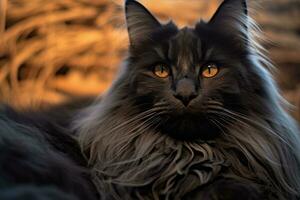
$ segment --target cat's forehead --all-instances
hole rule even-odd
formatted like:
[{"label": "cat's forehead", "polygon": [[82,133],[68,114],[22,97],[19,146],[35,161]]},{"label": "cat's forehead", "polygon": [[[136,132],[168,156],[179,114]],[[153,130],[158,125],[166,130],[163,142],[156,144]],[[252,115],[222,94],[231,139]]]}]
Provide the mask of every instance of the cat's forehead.
[{"label": "cat's forehead", "polygon": [[182,41],[197,39],[197,37],[195,33],[195,30],[193,28],[187,27],[183,27],[182,29],[178,30],[177,34],[174,36],[172,38],[173,41]]},{"label": "cat's forehead", "polygon": [[193,42],[198,39],[197,35],[195,34],[195,30],[191,28],[187,27],[185,27],[181,29],[177,32],[178,33],[171,38],[171,42],[175,42],[179,44],[188,44]]},{"label": "cat's forehead", "polygon": [[200,39],[192,28],[185,27],[180,30],[179,30],[177,34],[170,38],[169,43],[168,56],[170,59],[178,64],[182,65],[184,63],[188,64],[189,63],[195,62],[196,58],[201,52],[199,52],[201,48],[201,41]]}]

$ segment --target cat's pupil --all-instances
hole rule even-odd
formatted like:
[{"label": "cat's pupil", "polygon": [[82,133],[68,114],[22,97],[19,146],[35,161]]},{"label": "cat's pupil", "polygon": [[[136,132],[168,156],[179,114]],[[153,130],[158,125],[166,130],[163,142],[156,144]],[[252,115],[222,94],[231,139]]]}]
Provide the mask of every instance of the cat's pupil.
[{"label": "cat's pupil", "polygon": [[153,70],[153,73],[160,78],[167,78],[165,77],[169,76],[169,69],[163,65],[156,65]]},{"label": "cat's pupil", "polygon": [[208,66],[208,71],[210,75],[211,73],[211,66]]}]

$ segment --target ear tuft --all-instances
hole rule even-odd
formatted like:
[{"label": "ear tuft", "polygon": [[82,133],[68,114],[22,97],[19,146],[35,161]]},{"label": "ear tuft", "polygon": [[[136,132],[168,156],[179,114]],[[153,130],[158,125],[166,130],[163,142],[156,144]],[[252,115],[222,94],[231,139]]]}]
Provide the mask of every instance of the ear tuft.
[{"label": "ear tuft", "polygon": [[224,34],[231,35],[242,42],[242,40],[245,41],[248,37],[248,22],[249,24],[248,15],[248,11],[247,4],[246,0],[224,0],[214,15],[209,22],[209,25],[219,30],[223,30],[222,31]]},{"label": "ear tuft", "polygon": [[134,46],[147,39],[152,32],[160,27],[161,27],[161,25],[155,17],[141,4],[134,0],[126,0],[125,7],[126,19],[129,36],[130,44]]}]

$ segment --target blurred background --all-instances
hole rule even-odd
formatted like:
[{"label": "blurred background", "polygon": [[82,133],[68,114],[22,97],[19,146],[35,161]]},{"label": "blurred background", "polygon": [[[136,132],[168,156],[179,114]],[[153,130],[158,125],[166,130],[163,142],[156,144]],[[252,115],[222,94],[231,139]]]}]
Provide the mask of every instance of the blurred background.
[{"label": "blurred background", "polygon": [[[109,87],[125,56],[128,42],[124,19],[123,6],[123,0],[0,0],[0,100],[21,109],[29,107],[38,108],[45,105],[54,104],[83,96],[92,96],[100,94]],[[266,39],[263,43],[278,70],[274,75],[284,95],[295,107],[291,112],[300,121],[300,114],[299,108],[300,104],[300,0],[248,0],[252,8],[251,15],[258,23],[264,33]],[[140,1],[163,21],[174,20],[179,26],[192,25],[201,18],[205,20],[209,20],[222,0],[142,0]]]}]

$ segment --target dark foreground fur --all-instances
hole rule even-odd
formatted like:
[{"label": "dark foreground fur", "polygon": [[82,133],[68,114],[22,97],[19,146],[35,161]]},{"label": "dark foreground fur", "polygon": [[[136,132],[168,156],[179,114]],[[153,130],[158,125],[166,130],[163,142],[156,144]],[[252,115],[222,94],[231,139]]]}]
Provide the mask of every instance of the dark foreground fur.
[{"label": "dark foreground fur", "polygon": [[69,130],[55,122],[59,118],[51,118],[51,113],[32,112],[28,113],[18,113],[6,106],[2,106],[0,110],[0,200],[78,200],[82,199],[87,200],[93,200],[96,194],[90,181],[89,174],[85,168],[86,164],[79,147],[76,141],[72,137]]}]

